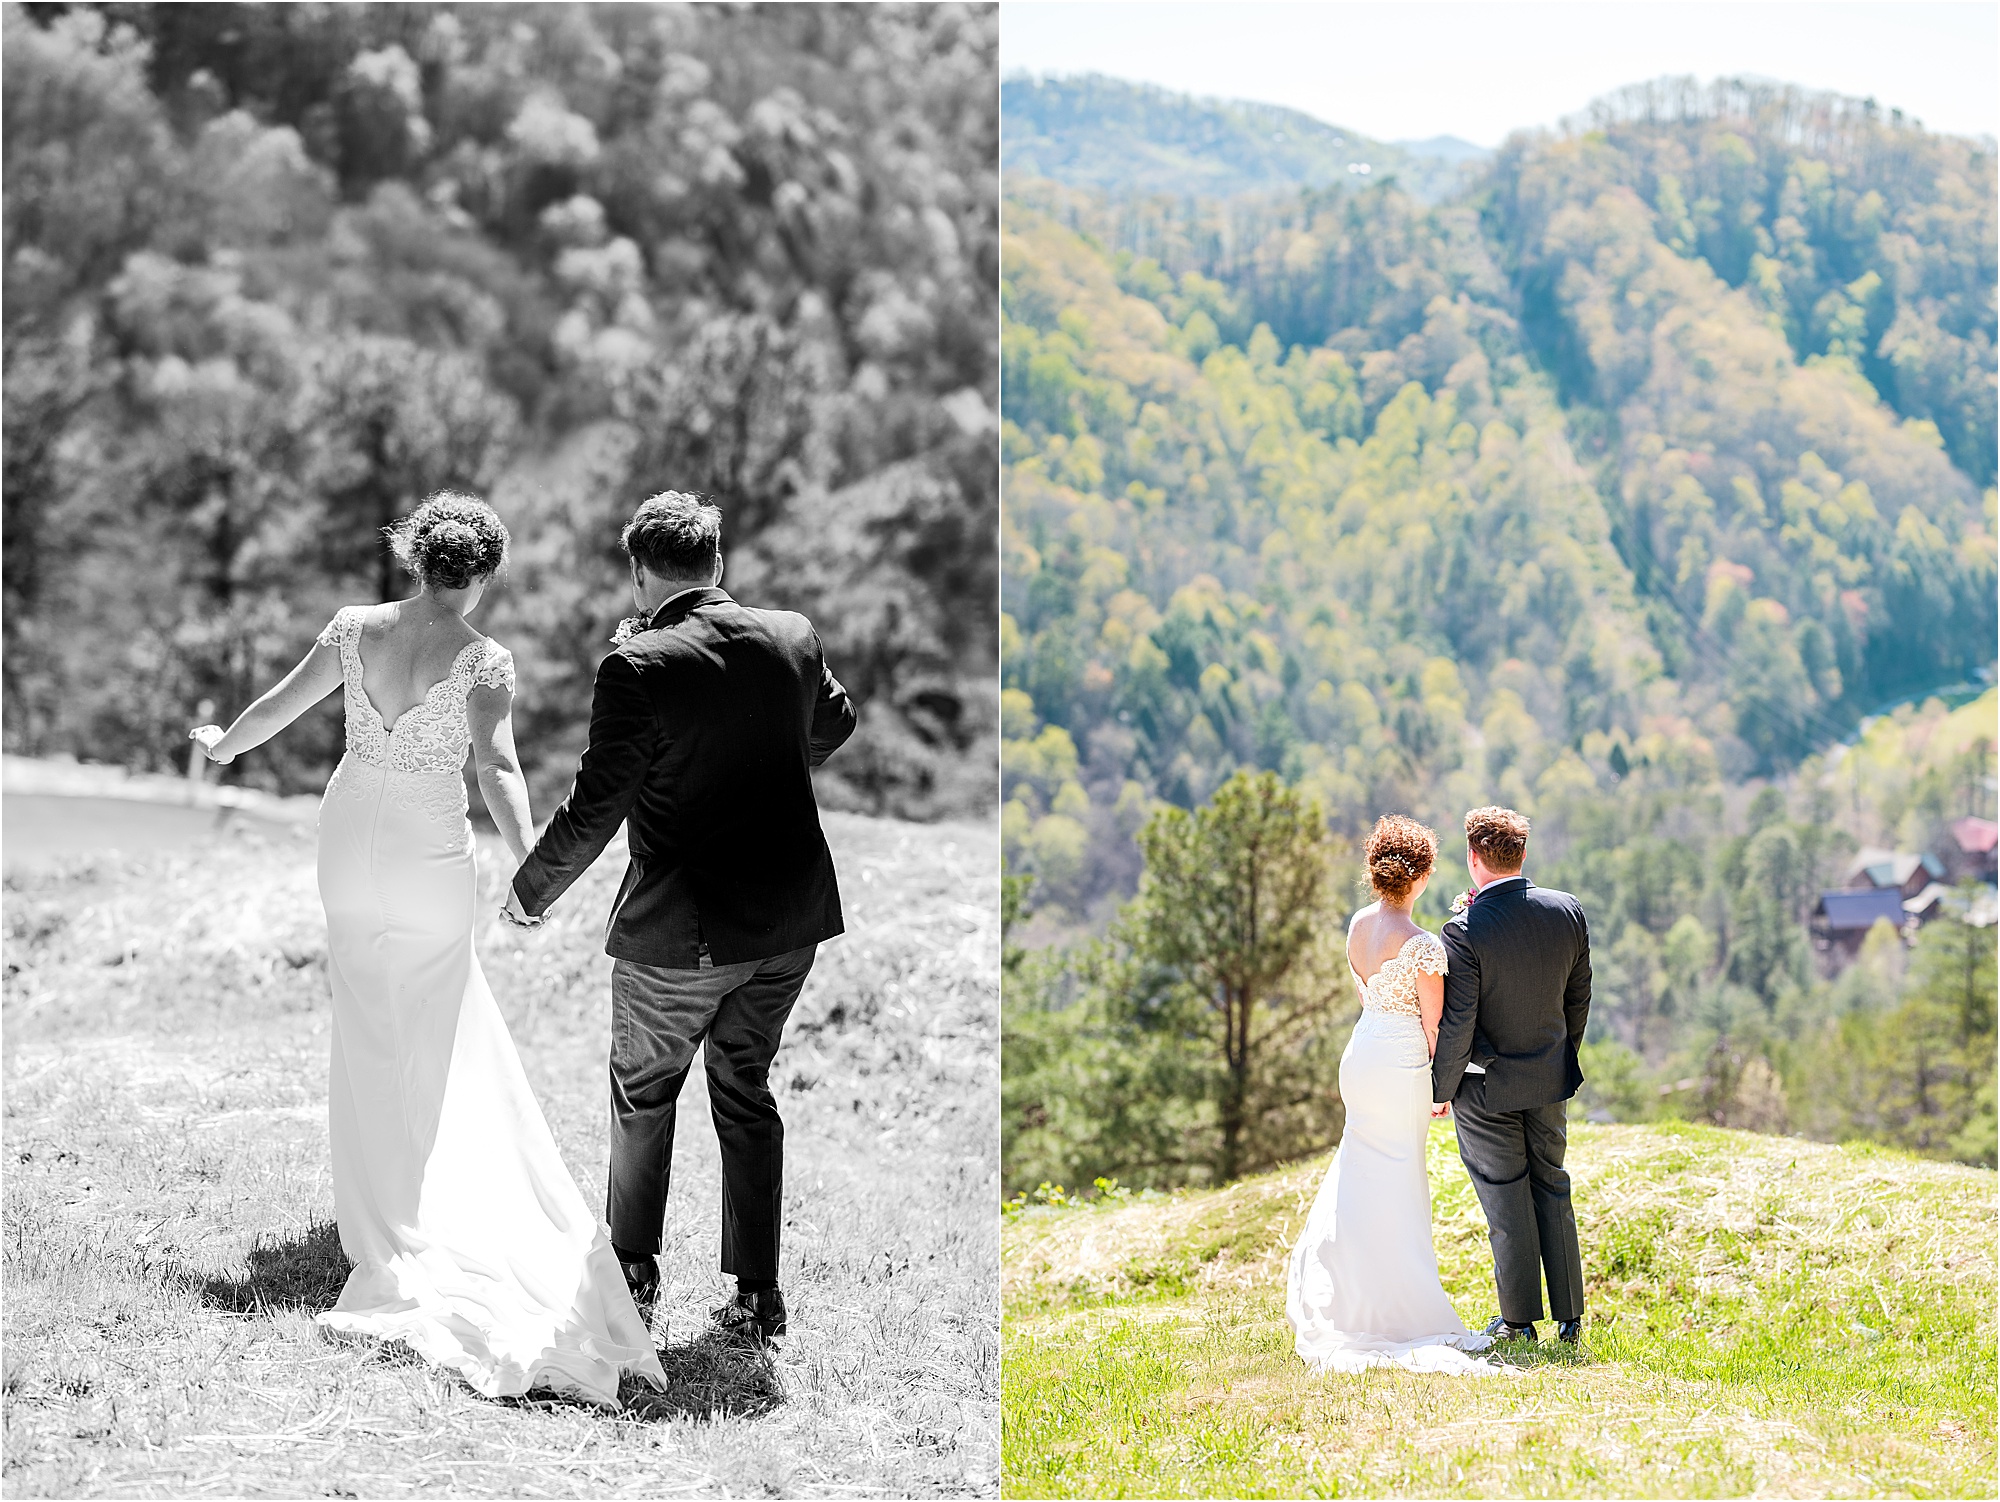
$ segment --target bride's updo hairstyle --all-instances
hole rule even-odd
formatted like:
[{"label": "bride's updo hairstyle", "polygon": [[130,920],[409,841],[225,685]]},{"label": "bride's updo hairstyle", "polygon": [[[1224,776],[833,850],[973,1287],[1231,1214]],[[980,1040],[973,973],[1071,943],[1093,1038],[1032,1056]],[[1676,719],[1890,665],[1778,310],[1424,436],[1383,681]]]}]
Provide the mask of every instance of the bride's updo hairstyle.
[{"label": "bride's updo hairstyle", "polygon": [[1366,842],[1365,851],[1371,888],[1383,900],[1399,905],[1407,899],[1412,889],[1433,870],[1437,846],[1434,831],[1416,821],[1402,815],[1387,815],[1378,820]]},{"label": "bride's updo hairstyle", "polygon": [[431,495],[413,512],[384,530],[391,550],[408,571],[428,587],[459,590],[496,573],[505,563],[509,533],[491,506],[464,492],[444,490]]}]

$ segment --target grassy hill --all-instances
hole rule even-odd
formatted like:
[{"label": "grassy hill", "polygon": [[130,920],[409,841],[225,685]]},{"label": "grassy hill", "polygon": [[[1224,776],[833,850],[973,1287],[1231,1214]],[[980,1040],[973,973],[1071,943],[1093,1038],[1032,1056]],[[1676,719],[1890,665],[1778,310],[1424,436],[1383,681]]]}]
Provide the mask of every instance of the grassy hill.
[{"label": "grassy hill", "polygon": [[1002,83],[1002,170],[1093,189],[1127,193],[1218,196],[1393,181],[1426,203],[1443,197],[1463,185],[1462,167],[1486,161],[1493,153],[1452,137],[1397,143],[1379,141],[1286,107],[1244,101],[1194,98],[1149,85],[1097,75],[1037,79],[1020,75]]},{"label": "grassy hill", "polygon": [[[83,860],[7,877],[5,967],[4,1489],[7,1495],[562,1496],[949,1494],[992,1490],[997,1464],[994,1132],[996,861],[991,827],[827,816],[850,931],[823,948],[771,1075],[789,1127],[785,1277],[793,1332],[769,1360],[703,1338],[706,1314],[728,1290],[716,1267],[720,1171],[699,1069],[685,1089],[662,1271],[667,1401],[648,1419],[560,1402],[490,1402],[425,1366],[315,1328],[348,1271],[334,1234],[326,1136],[328,990],[311,832],[242,833],[161,856]],[[623,860],[608,854],[531,936],[496,919],[505,862],[483,853],[479,954],[560,1149],[589,1201],[604,1183],[607,961],[600,926]]]},{"label": "grassy hill", "polygon": [[[1695,1127],[1594,1126],[1573,1124],[1570,1154],[1587,1276],[1588,1332],[1579,1355],[1552,1344],[1508,1358],[1519,1374],[1482,1381],[1398,1373],[1314,1377],[1294,1355],[1283,1308],[1286,1256],[1326,1166],[1324,1159],[1212,1191],[1022,1210],[1003,1233],[1004,1340],[1003,1487],[1006,1496],[1989,1496],[1995,1467],[1995,1174],[1875,1151]],[[1429,1143],[1437,1242],[1444,1285],[1467,1323],[1482,1324],[1494,1311],[1484,1221],[1443,1124]]]}]

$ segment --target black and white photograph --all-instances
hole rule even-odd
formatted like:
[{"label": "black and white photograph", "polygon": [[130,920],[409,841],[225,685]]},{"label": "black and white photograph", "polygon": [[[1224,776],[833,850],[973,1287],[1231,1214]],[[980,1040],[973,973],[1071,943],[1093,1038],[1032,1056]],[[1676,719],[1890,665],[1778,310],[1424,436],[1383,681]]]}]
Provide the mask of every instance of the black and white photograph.
[{"label": "black and white photograph", "polygon": [[994,5],[286,4],[10,4],[4,8],[4,1488],[9,1496],[996,1496],[999,1484],[998,8]]}]

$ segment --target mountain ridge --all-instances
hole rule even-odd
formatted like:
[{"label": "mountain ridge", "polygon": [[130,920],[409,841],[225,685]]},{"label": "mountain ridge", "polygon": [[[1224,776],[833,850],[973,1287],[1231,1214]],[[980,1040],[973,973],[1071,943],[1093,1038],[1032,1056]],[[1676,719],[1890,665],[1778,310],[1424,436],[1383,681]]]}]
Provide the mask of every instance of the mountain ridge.
[{"label": "mountain ridge", "polygon": [[[1689,871],[1668,908],[1634,897],[1650,932],[1700,900],[1727,943],[1726,897],[1701,897],[1716,815],[1746,778],[1783,777],[1878,707],[1963,681],[1991,663],[1994,568],[1991,155],[1794,89],[1740,85],[1688,92],[1670,83],[1606,100],[1592,131],[1512,140],[1472,196],[1428,206],[1388,181],[1357,190],[1173,201],[1012,177],[1003,228],[1003,539],[1004,811],[1009,859],[1036,878],[1036,903],[1081,920],[1132,890],[1134,822],[1154,798],[1194,808],[1237,769],[1264,767],[1308,787],[1350,837],[1388,807],[1436,820],[1485,801],[1541,810],[1545,860],[1564,860],[1593,800],[1615,799],[1633,829],[1675,828]],[[1750,979],[1769,1004],[1797,959],[1788,939]],[[1609,869],[1575,877],[1608,896],[1625,882]],[[1819,854],[1799,848],[1801,891],[1818,879]]]},{"label": "mountain ridge", "polygon": [[1447,135],[1414,142],[1383,141],[1285,105],[1196,95],[1098,73],[1038,76],[1017,72],[1002,83],[1002,169],[1095,189],[1220,196],[1396,180],[1426,203],[1459,188],[1464,166],[1491,159],[1492,151]]}]

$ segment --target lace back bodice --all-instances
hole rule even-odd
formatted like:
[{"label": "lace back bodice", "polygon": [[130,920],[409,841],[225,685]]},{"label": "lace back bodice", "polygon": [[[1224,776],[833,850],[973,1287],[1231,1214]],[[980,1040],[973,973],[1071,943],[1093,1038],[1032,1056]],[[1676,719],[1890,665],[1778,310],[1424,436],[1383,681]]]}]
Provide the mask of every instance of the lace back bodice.
[{"label": "lace back bodice", "polygon": [[1421,974],[1442,975],[1447,972],[1447,957],[1442,941],[1435,935],[1420,931],[1407,939],[1396,954],[1383,964],[1372,980],[1360,983],[1364,1010],[1395,1015],[1420,1016],[1417,977]]},{"label": "lace back bodice", "polygon": [[515,680],[511,653],[488,638],[478,638],[461,650],[445,677],[433,684],[422,701],[403,712],[392,727],[386,725],[365,691],[358,645],[365,617],[365,607],[352,606],[341,609],[318,637],[319,644],[337,646],[343,665],[346,751],[351,758],[391,771],[458,776],[471,745],[466,711],[467,694],[477,686],[499,686],[512,690]]}]

